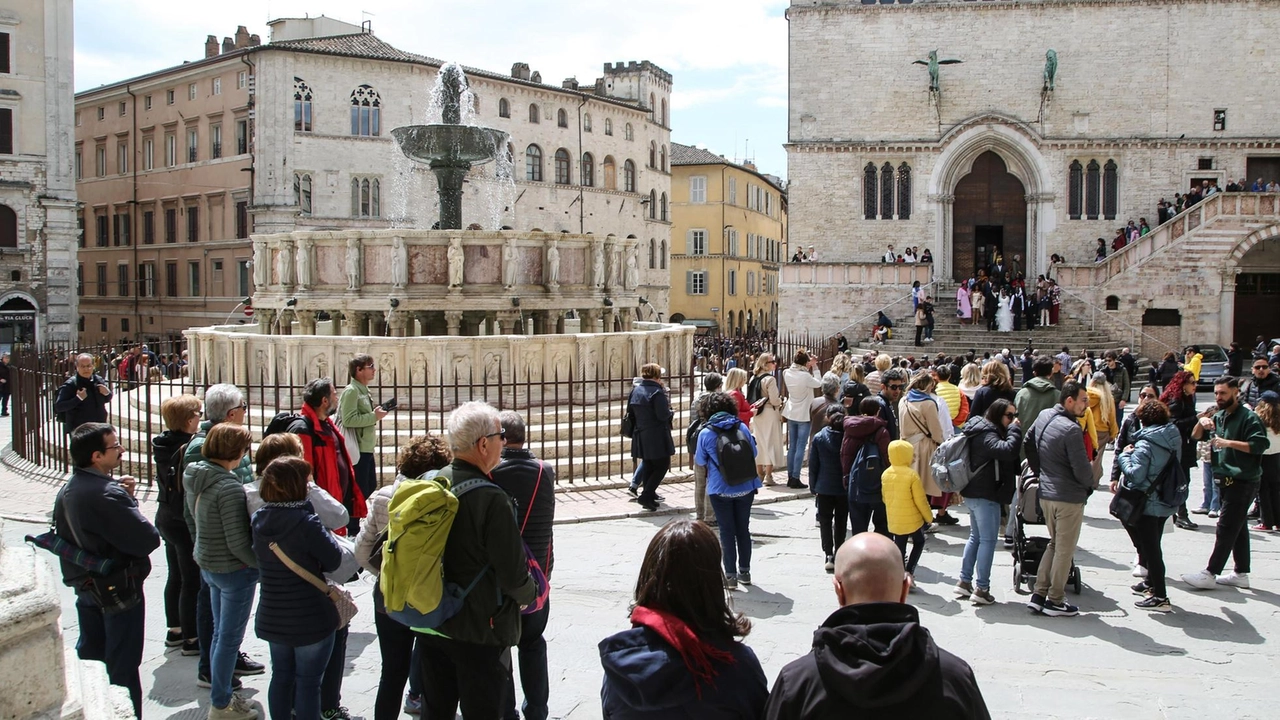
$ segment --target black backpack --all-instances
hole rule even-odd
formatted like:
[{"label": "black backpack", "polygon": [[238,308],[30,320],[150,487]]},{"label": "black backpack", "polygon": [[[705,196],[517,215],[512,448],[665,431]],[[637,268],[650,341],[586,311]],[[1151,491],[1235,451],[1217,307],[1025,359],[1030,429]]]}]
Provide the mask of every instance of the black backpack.
[{"label": "black backpack", "polygon": [[301,413],[293,411],[283,411],[276,414],[268,424],[264,430],[262,436],[264,438],[268,436],[280,433],[290,432],[290,429],[296,422],[301,421],[307,425],[307,430],[311,430],[309,424]]},{"label": "black backpack", "polygon": [[695,418],[690,424],[686,432],[686,444],[691,460],[696,454],[698,439],[701,430],[705,425],[705,421],[700,418]]},{"label": "black backpack", "polygon": [[183,492],[182,478],[183,474],[183,460],[190,441],[174,448],[169,456],[155,455],[155,471],[159,502],[172,504],[181,503]]},{"label": "black backpack", "polygon": [[755,453],[746,429],[740,424],[731,432],[724,431],[712,425],[706,426],[716,433],[717,464],[722,478],[729,486],[736,486],[758,478],[755,462]]},{"label": "black backpack", "polygon": [[751,378],[747,385],[746,400],[749,404],[754,404],[760,400],[762,396],[761,384],[766,374],[758,374]]}]

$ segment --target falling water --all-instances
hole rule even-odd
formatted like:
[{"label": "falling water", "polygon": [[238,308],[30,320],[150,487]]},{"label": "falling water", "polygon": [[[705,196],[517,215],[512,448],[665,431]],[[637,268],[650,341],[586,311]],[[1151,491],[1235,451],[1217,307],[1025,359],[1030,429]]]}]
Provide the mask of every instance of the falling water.
[{"label": "falling water", "polygon": [[477,126],[475,115],[475,97],[470,88],[462,68],[457,62],[448,62],[443,65],[437,75],[435,83],[431,90],[431,98],[427,109],[426,124],[438,124],[443,123],[443,111],[446,95],[443,78],[448,71],[455,70],[464,78],[459,104],[461,115],[459,125]]}]

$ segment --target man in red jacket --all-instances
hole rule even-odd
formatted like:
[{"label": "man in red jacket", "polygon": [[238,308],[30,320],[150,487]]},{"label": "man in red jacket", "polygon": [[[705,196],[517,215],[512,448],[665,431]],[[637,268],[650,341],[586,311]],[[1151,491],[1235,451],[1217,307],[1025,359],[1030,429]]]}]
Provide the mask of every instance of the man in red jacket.
[{"label": "man in red jacket", "polygon": [[[365,498],[355,480],[354,466],[347,452],[343,436],[330,417],[337,409],[338,394],[331,378],[320,378],[310,381],[304,388],[301,417],[289,426],[288,431],[299,436],[304,448],[304,457],[312,466],[313,482],[346,507],[352,519],[363,518],[367,515]],[[346,528],[335,530],[338,535],[346,535]]]}]

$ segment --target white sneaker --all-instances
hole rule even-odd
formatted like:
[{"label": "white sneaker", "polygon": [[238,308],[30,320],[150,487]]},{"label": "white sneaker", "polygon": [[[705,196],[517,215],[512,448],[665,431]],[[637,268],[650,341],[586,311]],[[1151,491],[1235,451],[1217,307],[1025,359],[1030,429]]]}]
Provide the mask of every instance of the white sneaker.
[{"label": "white sneaker", "polygon": [[210,707],[208,715],[209,720],[258,720],[259,714],[252,704],[247,699],[233,692],[229,705],[224,708]]},{"label": "white sneaker", "polygon": [[1148,577],[1148,569],[1140,565],[1135,564],[1133,569],[1131,573],[1132,576],[1138,578],[1144,578],[1144,579]]},{"label": "white sneaker", "polygon": [[1185,574],[1181,576],[1183,581],[1192,587],[1197,589],[1206,590],[1215,589],[1217,577],[1205,570],[1194,573]]},{"label": "white sneaker", "polygon": [[1247,573],[1240,573],[1233,572],[1220,576],[1216,580],[1216,584],[1244,589],[1250,588],[1249,577]]}]

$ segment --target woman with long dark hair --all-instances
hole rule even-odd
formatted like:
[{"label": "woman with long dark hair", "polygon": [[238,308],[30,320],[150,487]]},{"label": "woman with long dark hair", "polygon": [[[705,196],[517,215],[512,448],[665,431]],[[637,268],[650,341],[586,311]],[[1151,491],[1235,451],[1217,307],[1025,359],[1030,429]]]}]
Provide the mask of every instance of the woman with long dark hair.
[{"label": "woman with long dark hair", "polygon": [[[1139,405],[1134,415],[1141,428],[1134,433],[1134,443],[1121,449],[1118,459],[1122,475],[1121,482],[1127,489],[1146,492],[1142,517],[1136,527],[1125,527],[1139,552],[1139,563],[1148,570],[1146,580],[1134,586],[1134,592],[1146,595],[1134,605],[1139,608],[1159,612],[1170,612],[1172,608],[1167,595],[1164,564],[1161,543],[1165,521],[1176,509],[1162,500],[1162,492],[1156,483],[1167,463],[1178,462],[1182,443],[1181,433],[1170,422],[1169,408],[1162,402],[1149,400]],[[1119,489],[1119,483],[1112,482],[1113,493]]]},{"label": "woman with long dark hair", "polygon": [[[1190,470],[1197,464],[1196,441],[1190,436],[1198,421],[1195,405],[1196,379],[1189,371],[1178,371],[1171,378],[1161,395],[1160,399],[1168,408],[1171,422],[1178,430],[1181,436],[1181,469],[1190,478]],[[1175,526],[1184,529],[1194,530],[1199,526],[1190,520],[1185,502],[1177,510],[1174,520]]]},{"label": "woman with long dark hair", "polygon": [[754,652],[739,640],[751,632],[750,620],[729,608],[723,586],[720,546],[713,531],[701,522],[681,518],[666,525],[651,539],[640,568],[630,620],[633,628],[608,637],[599,643],[601,662],[605,672],[601,696],[604,717],[616,720],[635,718],[761,718],[768,695],[767,679]]},{"label": "woman with long dark hair", "polygon": [[1259,496],[1260,523],[1252,528],[1256,531],[1273,532],[1280,528],[1280,395],[1271,390],[1262,394],[1253,409],[1266,429],[1269,445],[1262,458],[1261,467],[1262,472]]},{"label": "woman with long dark hair", "polygon": [[975,472],[962,492],[971,516],[969,537],[964,549],[959,582],[954,593],[962,599],[971,598],[974,605],[986,605],[995,602],[990,590],[990,575],[998,539],[1002,506],[1011,502],[1019,469],[1022,434],[1013,403],[1002,397],[991,402],[984,415],[971,416],[961,430],[970,440],[970,463]]}]

